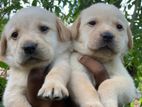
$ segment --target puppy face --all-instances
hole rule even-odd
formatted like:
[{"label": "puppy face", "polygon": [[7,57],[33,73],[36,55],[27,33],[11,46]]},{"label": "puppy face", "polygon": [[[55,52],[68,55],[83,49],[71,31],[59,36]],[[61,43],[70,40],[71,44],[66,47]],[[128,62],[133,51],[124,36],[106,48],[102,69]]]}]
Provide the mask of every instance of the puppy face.
[{"label": "puppy face", "polygon": [[71,29],[73,33],[73,38],[76,39],[75,46],[76,50],[84,54],[90,54],[90,55],[104,59],[110,59],[114,56],[118,54],[123,54],[125,53],[127,49],[132,47],[132,41],[131,37],[132,35],[126,19],[125,18],[117,8],[112,5],[109,5],[100,3],[98,4],[92,5],[92,6],[82,11],[81,15],[80,16],[73,25]]},{"label": "puppy face", "polygon": [[36,7],[32,7],[30,8],[22,9],[12,17],[5,27],[1,40],[1,55],[4,59],[10,66],[23,67],[28,66],[28,67],[46,64],[50,63],[53,59],[58,48],[57,48],[59,43],[68,40],[68,38],[66,35],[70,36],[70,32],[68,30],[57,17],[53,14],[43,9]]}]

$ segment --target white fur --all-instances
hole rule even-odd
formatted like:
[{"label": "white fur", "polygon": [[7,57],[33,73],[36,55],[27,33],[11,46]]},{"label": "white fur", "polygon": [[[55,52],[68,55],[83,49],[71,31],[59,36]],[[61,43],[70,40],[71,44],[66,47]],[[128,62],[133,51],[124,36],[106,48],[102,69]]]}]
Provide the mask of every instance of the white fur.
[{"label": "white fur", "polygon": [[[47,65],[52,62],[52,67],[48,74],[42,87],[39,91],[38,96],[45,98],[46,97],[53,99],[58,96],[61,100],[64,96],[69,96],[68,90],[66,88],[67,83],[69,79],[71,67],[69,66],[70,46],[71,46],[69,41],[65,41],[63,37],[61,36],[66,35],[66,39],[69,35],[70,37],[70,32],[59,20],[55,15],[43,9],[36,7],[31,7],[29,8],[23,9],[21,10],[12,17],[8,23],[7,23],[2,36],[1,46],[1,53],[5,53],[4,55],[2,54],[1,56],[4,60],[4,61],[8,63],[10,67],[9,77],[7,85],[4,94],[3,99],[3,103],[5,107],[31,107],[31,106],[26,97],[27,89],[27,80],[29,73],[30,72],[32,68],[49,66]],[[38,44],[38,55],[37,57],[44,61],[34,63],[30,63],[26,65],[22,65],[23,61],[27,58],[23,55],[23,44],[27,42],[28,41],[34,42]],[[45,25],[49,27],[49,30],[46,32],[41,32],[38,27],[42,25]],[[14,40],[11,38],[11,34],[16,31],[19,33],[17,40]],[[54,93],[52,93],[52,90],[54,90]],[[63,39],[62,41],[59,39]],[[3,45],[5,48],[2,47]],[[68,33],[66,34],[63,33]]]},{"label": "white fur", "polygon": [[[130,48],[132,44],[131,36],[132,36],[130,31],[128,25],[127,21],[118,9],[112,5],[102,4],[104,3],[100,3],[91,6],[88,8],[82,11],[80,16],[79,17],[74,23],[71,28],[72,33],[74,38],[73,43],[75,52],[73,53],[71,57],[72,71],[71,79],[70,83],[71,95],[76,102],[78,104],[82,107],[118,107],[119,105],[123,106],[122,105],[131,101],[135,98],[136,93],[136,89],[133,80],[129,74],[128,73],[122,62],[122,58],[124,53],[128,50],[128,46]],[[105,67],[110,77],[110,78],[101,83],[97,91],[94,87],[95,83],[96,82],[92,78],[93,75],[89,72],[87,70],[84,66],[80,64],[78,60],[81,54],[86,55],[88,55],[95,58],[102,63]],[[114,36],[114,42],[115,44],[113,48],[115,51],[114,53],[107,50],[105,51],[99,51],[100,46],[102,37],[101,38],[101,33],[106,32],[111,32]],[[117,29],[116,24],[118,23],[122,24],[123,28],[121,31]],[[97,21],[96,22],[96,25],[93,26],[88,24],[88,22],[93,20]]]}]

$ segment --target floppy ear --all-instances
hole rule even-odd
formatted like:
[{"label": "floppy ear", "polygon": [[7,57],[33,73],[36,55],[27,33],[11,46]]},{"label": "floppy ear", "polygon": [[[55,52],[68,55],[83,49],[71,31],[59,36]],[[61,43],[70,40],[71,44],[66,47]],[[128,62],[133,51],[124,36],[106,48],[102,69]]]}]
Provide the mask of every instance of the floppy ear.
[{"label": "floppy ear", "polygon": [[71,40],[71,33],[69,29],[65,26],[61,20],[57,18],[56,23],[57,23],[56,27],[57,25],[57,29],[59,36],[59,40],[62,41],[67,41]]},{"label": "floppy ear", "polygon": [[70,28],[72,34],[72,38],[73,40],[78,38],[79,34],[80,21],[80,17],[78,17]]},{"label": "floppy ear", "polygon": [[1,57],[5,56],[6,52],[7,45],[7,41],[5,36],[3,32],[1,37],[0,44],[0,57]]},{"label": "floppy ear", "polygon": [[133,42],[132,33],[129,25],[127,29],[128,41],[128,47],[129,49],[133,48]]}]

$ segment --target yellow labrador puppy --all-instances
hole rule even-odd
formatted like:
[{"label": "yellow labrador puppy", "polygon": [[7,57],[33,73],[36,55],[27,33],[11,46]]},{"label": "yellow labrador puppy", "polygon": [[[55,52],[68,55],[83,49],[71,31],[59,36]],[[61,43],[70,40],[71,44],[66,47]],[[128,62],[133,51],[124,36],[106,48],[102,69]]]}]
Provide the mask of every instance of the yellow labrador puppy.
[{"label": "yellow labrador puppy", "polygon": [[4,61],[10,65],[10,73],[7,85],[4,94],[3,98],[3,102],[5,107],[31,107],[31,106],[27,100],[26,96],[27,82],[27,78],[29,73],[31,69],[38,67],[52,66],[51,67],[51,69],[47,76],[46,75],[45,81],[43,85],[38,94],[38,96],[40,96],[44,98],[56,99],[60,99],[64,97],[69,95],[67,88],[66,90],[66,85],[68,81],[69,77],[70,68],[69,63],[69,56],[70,42],[68,41],[70,37],[71,33],[70,32],[55,15],[43,9],[36,7],[32,7],[28,8],[22,9],[12,17],[6,25],[3,32],[1,40],[0,56],[2,57]]},{"label": "yellow labrador puppy", "polygon": [[[128,73],[122,62],[122,58],[125,53],[128,49],[132,48],[132,34],[129,26],[127,21],[120,11],[114,6],[112,5],[100,3],[98,4],[92,5],[92,6],[82,11],[80,15],[76,21],[74,23],[71,28],[72,34],[73,32],[73,37],[74,52],[71,58],[72,68],[73,69],[70,83],[71,93],[77,103],[82,107],[118,107],[119,104],[123,104],[132,101],[136,93],[135,92],[135,87],[134,83],[132,79]],[[93,57],[102,63],[105,67],[110,77],[110,79],[106,80],[99,86],[98,91],[95,89],[93,85],[95,85],[95,81],[92,77],[92,74],[88,72],[87,71],[78,61],[79,57],[83,54],[88,55]]]}]

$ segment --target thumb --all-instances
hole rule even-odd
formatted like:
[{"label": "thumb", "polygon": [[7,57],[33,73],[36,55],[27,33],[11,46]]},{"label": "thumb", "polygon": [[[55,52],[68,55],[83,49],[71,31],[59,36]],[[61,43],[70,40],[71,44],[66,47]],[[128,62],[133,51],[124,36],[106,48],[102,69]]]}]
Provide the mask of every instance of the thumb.
[{"label": "thumb", "polygon": [[105,80],[109,78],[108,74],[104,66],[102,66],[104,65],[100,63],[94,59],[88,56],[82,56],[79,61],[80,61],[80,63],[84,65],[89,71],[88,72],[90,71],[91,72],[93,73],[95,79],[97,84],[96,83],[96,88]]},{"label": "thumb", "polygon": [[98,70],[99,71],[103,71],[105,69],[103,65],[94,59],[88,56],[82,56],[79,61],[80,61],[80,63],[84,65],[84,66],[88,68],[88,70],[96,74]]}]

